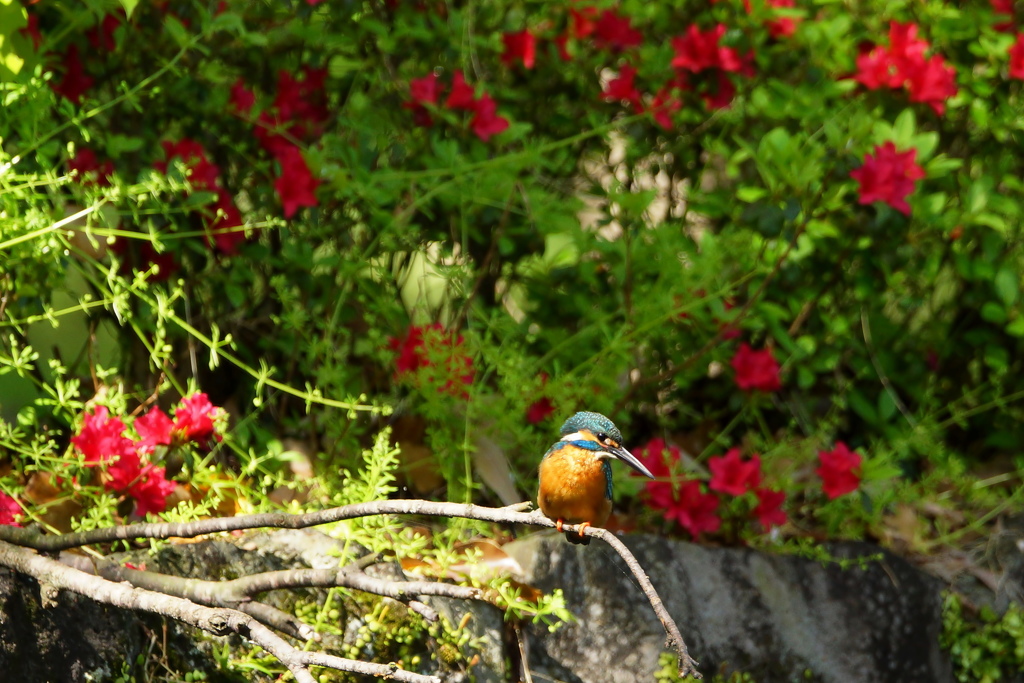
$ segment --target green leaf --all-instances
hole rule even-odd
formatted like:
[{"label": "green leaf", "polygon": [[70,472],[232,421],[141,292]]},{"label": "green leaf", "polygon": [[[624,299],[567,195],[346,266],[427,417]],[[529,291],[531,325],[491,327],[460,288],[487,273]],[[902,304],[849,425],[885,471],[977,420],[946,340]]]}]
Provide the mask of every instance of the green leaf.
[{"label": "green leaf", "polygon": [[133,13],[139,2],[139,0],[120,0],[121,5],[125,11],[126,17],[130,20]]},{"label": "green leaf", "polygon": [[996,293],[1007,307],[1013,306],[1017,302],[1020,293],[1019,284],[1019,277],[1014,269],[1004,266],[998,270],[993,280],[993,286]]},{"label": "green leaf", "polygon": [[760,200],[768,195],[767,189],[759,186],[743,186],[737,190],[736,195],[739,200],[748,203],[752,203]]},{"label": "green leaf", "polygon": [[907,108],[897,117],[893,125],[893,141],[898,149],[903,150],[913,146],[913,138],[916,125],[914,113],[913,109]]},{"label": "green leaf", "polygon": [[1018,316],[1006,326],[1006,332],[1012,336],[1018,337],[1024,337],[1024,316]]},{"label": "green leaf", "polygon": [[988,322],[999,325],[1005,324],[1007,320],[1007,314],[1005,309],[995,302],[989,301],[982,305],[980,312],[981,317]]}]

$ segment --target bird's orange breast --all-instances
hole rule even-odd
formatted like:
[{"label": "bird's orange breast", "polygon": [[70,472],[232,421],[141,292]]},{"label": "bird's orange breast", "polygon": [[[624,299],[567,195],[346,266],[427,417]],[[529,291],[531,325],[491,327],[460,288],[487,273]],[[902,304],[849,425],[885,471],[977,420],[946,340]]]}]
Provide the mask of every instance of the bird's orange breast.
[{"label": "bird's orange breast", "polygon": [[551,453],[542,460],[539,472],[540,487],[538,501],[541,510],[547,517],[573,524],[588,522],[596,526],[603,526],[610,514],[612,505],[607,496],[608,482],[602,462],[595,452],[567,445]]}]

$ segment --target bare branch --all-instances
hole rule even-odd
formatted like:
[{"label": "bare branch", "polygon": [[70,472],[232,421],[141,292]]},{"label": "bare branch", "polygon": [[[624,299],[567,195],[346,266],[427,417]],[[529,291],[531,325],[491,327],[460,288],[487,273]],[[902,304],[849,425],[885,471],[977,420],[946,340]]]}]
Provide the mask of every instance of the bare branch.
[{"label": "bare branch", "polygon": [[691,658],[681,634],[642,567],[622,541],[606,529],[595,528],[588,526],[584,531],[577,528],[577,532],[597,537],[609,544],[620,555],[636,578],[667,633],[667,642],[677,653],[679,675],[684,678],[690,676],[696,679],[703,678],[696,667],[700,664]]},{"label": "bare branch", "polygon": [[39,582],[44,602],[52,601],[59,590],[66,590],[83,595],[96,601],[129,610],[149,612],[170,617],[218,636],[235,633],[248,639],[281,661],[300,683],[316,683],[308,668],[311,664],[412,683],[441,683],[439,678],[400,670],[396,665],[382,665],[297,650],[253,617],[233,609],[205,607],[181,598],[132,587],[83,572],[64,564],[0,540],[0,564],[32,577]]},{"label": "bare branch", "polygon": [[[305,514],[271,513],[209,519],[186,523],[143,523],[61,535],[46,535],[37,530],[0,525],[0,540],[50,552],[92,544],[143,538],[195,537],[212,533],[268,527],[297,529],[367,516],[395,514],[466,518],[499,523],[555,528],[555,523],[537,511],[530,513],[521,512],[531,504],[523,503],[502,508],[492,508],[466,504],[417,500],[385,500],[345,506]],[[610,531],[589,526],[585,528],[565,526],[562,528],[601,538],[616,550],[633,572],[667,633],[669,643],[677,652],[680,675],[702,679],[678,629],[644,571],[625,545]],[[387,582],[373,583],[372,577],[344,569],[328,571],[327,577],[317,573],[323,570],[295,570],[303,580],[329,578],[354,588],[376,592],[375,588],[394,592],[380,594],[407,600],[411,608],[429,618],[428,614],[418,609],[420,595],[446,595],[463,598],[482,599],[482,594],[462,593],[474,589],[430,582],[396,582],[387,588]],[[291,572],[270,572],[237,580],[235,600],[245,599],[246,595],[285,586],[280,575]],[[397,674],[387,673],[397,680],[437,680],[422,677],[415,679],[398,678]],[[209,592],[210,587],[198,585],[197,590]],[[0,565],[6,564],[0,553]]]},{"label": "bare branch", "polygon": [[170,523],[140,523],[58,535],[47,535],[37,529],[0,525],[0,540],[46,552],[54,552],[80,546],[146,538],[166,539],[175,537],[188,538],[214,533],[261,528],[279,528],[298,529],[369,516],[393,514],[464,518],[501,523],[532,525],[554,528],[554,522],[539,514],[519,512],[524,503],[499,509],[466,504],[417,500],[384,500],[345,506],[303,514],[269,513],[205,519],[192,522]]}]

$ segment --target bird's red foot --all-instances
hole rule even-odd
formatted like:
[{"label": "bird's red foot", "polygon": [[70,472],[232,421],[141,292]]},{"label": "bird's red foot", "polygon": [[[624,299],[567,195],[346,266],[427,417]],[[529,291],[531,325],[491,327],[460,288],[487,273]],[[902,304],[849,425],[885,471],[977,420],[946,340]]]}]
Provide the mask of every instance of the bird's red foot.
[{"label": "bird's red foot", "polygon": [[556,522],[556,529],[558,532],[562,532],[563,520],[559,518]]},{"label": "bird's red foot", "polygon": [[584,537],[584,529],[592,525],[588,522],[582,522],[578,527],[577,533],[581,538]]}]

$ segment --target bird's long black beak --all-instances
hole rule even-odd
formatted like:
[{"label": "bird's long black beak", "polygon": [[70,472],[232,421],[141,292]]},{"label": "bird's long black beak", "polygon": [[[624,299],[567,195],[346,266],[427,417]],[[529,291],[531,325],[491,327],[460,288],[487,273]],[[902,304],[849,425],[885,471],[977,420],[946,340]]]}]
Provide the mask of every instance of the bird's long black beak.
[{"label": "bird's long black beak", "polygon": [[616,446],[607,450],[617,458],[638,472],[649,478],[654,479],[655,477],[635,456],[622,446]]}]

